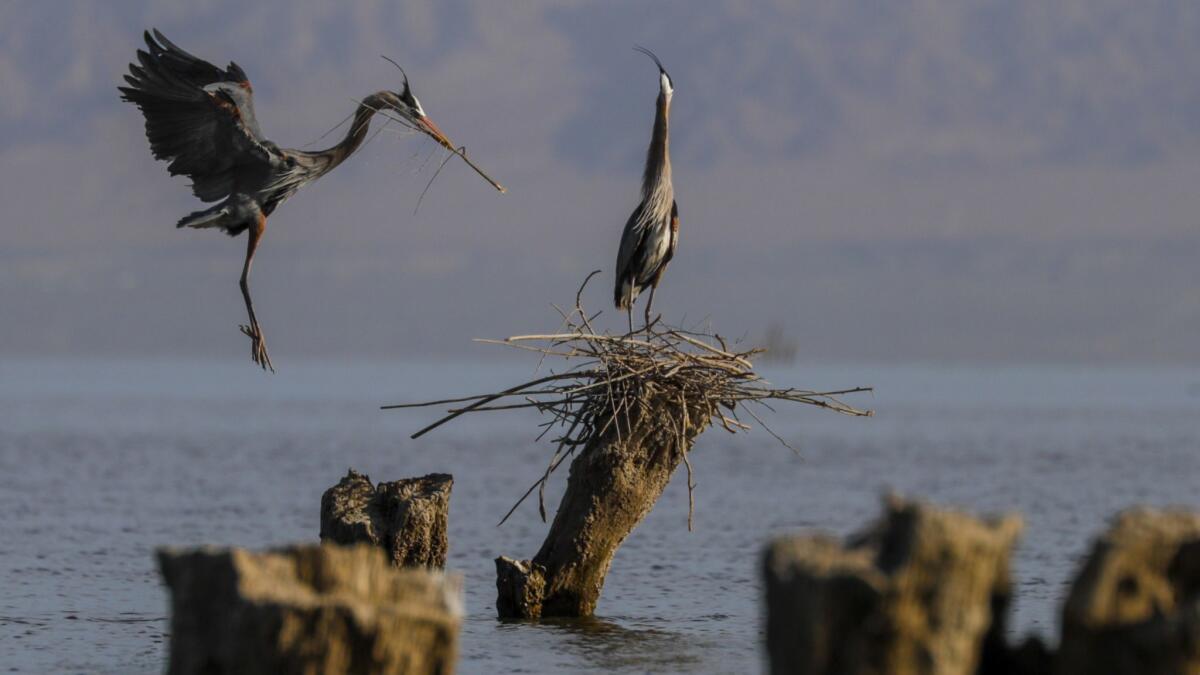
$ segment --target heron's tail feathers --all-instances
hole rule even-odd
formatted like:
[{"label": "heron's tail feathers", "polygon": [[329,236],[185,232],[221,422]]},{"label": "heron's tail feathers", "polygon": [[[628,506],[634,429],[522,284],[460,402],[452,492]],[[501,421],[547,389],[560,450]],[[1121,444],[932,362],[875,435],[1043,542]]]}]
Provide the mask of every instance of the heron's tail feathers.
[{"label": "heron's tail feathers", "polygon": [[226,202],[207,209],[191,213],[179,220],[176,226],[178,228],[188,227],[193,228],[222,228],[229,236],[235,236],[248,228],[247,224],[239,218],[235,218]]},{"label": "heron's tail feathers", "polygon": [[224,205],[218,205],[211,208],[191,213],[179,220],[177,224],[177,228],[187,227],[196,228],[202,228],[217,227],[228,213]]},{"label": "heron's tail feathers", "polygon": [[620,279],[619,277],[614,294],[614,299],[617,309],[622,310],[629,310],[633,305],[638,295],[639,290],[631,279]]}]

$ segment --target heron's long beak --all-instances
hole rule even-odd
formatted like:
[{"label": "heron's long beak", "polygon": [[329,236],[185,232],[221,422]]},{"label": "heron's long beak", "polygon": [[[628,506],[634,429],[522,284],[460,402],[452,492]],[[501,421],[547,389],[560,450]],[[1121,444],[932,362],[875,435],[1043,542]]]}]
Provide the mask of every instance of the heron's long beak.
[{"label": "heron's long beak", "polygon": [[435,123],[426,116],[421,115],[416,118],[424,131],[451,152],[458,156],[483,178],[497,190],[502,193],[507,192],[506,188],[494,180],[467,157],[464,150],[457,149]]},{"label": "heron's long beak", "polygon": [[435,123],[426,116],[422,115],[417,117],[418,123],[422,126],[424,131],[445,147],[451,150],[455,149],[451,142]]}]

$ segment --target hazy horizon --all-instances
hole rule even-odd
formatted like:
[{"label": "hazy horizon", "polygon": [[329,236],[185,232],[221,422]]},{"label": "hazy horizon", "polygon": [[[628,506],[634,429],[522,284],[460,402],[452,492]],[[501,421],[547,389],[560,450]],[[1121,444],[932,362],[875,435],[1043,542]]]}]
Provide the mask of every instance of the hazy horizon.
[{"label": "hazy horizon", "polygon": [[[707,321],[722,334],[755,338],[776,322],[798,343],[801,360],[964,362],[1200,363],[1200,227],[1200,83],[1188,67],[1200,58],[1200,6],[1176,0],[1128,6],[1119,2],[811,3],[757,2],[663,3],[530,2],[501,8],[484,0],[341,4],[210,1],[199,3],[12,3],[0,6],[0,200],[5,207],[0,249],[0,356],[137,356],[247,359],[248,341],[236,330],[244,311],[236,284],[245,242],[208,231],[175,231],[175,220],[203,205],[150,154],[139,113],[115,92],[146,28],[155,26],[184,48],[219,65],[236,60],[254,83],[257,114],[267,137],[285,147],[309,145],[349,113],[362,95],[399,84],[383,53],[403,64],[428,114],[511,192],[500,196],[459,162],[449,162],[414,216],[415,201],[441,158],[430,141],[384,132],[341,168],[299,193],[273,215],[251,281],[276,366],[298,359],[490,355],[470,340],[555,327],[553,304],[568,304],[586,273],[601,268],[585,299],[614,329],[625,322],[610,306],[612,267],[621,228],[635,203],[657,86],[652,64],[631,45],[644,44],[659,54],[675,82],[671,153],[682,224],[680,247],[655,301],[669,321]],[[312,146],[332,144],[344,127]]]}]

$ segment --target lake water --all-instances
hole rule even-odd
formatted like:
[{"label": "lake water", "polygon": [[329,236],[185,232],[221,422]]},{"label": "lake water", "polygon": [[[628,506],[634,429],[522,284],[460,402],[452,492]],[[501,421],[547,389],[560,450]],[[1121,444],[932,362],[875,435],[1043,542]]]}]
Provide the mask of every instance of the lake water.
[{"label": "lake water", "polygon": [[[260,547],[317,540],[320,494],[353,466],[379,481],[437,472],[453,473],[449,567],[465,573],[467,614],[461,637],[460,673],[648,672],[746,673],[762,671],[759,555],[769,537],[812,527],[847,534],[878,515],[880,492],[889,489],[983,512],[1020,510],[1027,527],[1015,560],[1017,591],[1013,632],[1054,635],[1059,598],[1092,538],[1116,511],[1136,503],[1200,507],[1200,370],[1167,368],[804,366],[767,370],[772,382],[815,388],[875,385],[877,392],[852,401],[878,411],[870,420],[799,407],[782,409],[767,421],[802,452],[799,458],[761,430],[735,437],[718,430],[703,435],[692,455],[698,483],[694,533],[686,531],[687,500],[682,471],[615,559],[594,621],[502,624],[495,619],[494,557],[535,554],[546,529],[529,502],[501,529],[495,521],[540,473],[551,449],[534,443],[536,415],[494,413],[468,416],[415,442],[407,436],[433,418],[433,412],[382,412],[378,405],[493,390],[530,378],[530,363],[302,364],[283,359],[279,375],[267,376],[242,363],[111,361],[0,361],[0,672],[158,673],[165,664],[168,601],[153,564],[155,546],[212,544]],[[549,496],[552,510],[566,478],[563,470]]]}]

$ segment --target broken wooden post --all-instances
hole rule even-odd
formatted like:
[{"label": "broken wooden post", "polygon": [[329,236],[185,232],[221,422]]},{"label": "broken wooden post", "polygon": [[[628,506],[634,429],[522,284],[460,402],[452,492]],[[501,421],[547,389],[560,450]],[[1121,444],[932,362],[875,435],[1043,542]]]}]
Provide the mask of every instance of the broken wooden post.
[{"label": "broken wooden post", "polygon": [[584,309],[579,288],[572,312],[562,312],[562,328],[557,333],[513,336],[498,342],[540,354],[542,358],[568,362],[566,368],[496,392],[431,401],[382,406],[387,409],[448,405],[445,415],[411,435],[415,439],[468,413],[529,408],[549,416],[542,435],[550,433],[556,448],[545,470],[503,520],[537,489],[543,518],[542,490],[555,469],[574,454],[566,490],[546,539],[532,561],[497,558],[497,610],[501,617],[585,616],[593,613],[616,549],[654,506],[680,462],[688,466],[689,528],[691,524],[693,486],[688,455],[697,436],[710,425],[719,425],[730,433],[751,429],[739,414],[762,424],[751,406],[787,402],[809,405],[853,416],[871,415],[841,402],[840,396],[871,390],[865,387],[820,391],[773,386],[754,372],[752,358],[763,350],[730,344],[718,335],[664,324],[658,317],[636,332],[617,334],[597,332],[591,323],[595,316]]},{"label": "broken wooden post", "polygon": [[435,474],[373,485],[368,477],[351,469],[345,477],[322,495],[320,536],[322,541],[340,544],[367,543],[383,548],[396,566],[440,568],[445,566],[448,545],[447,528],[449,501],[453,480],[449,474]]},{"label": "broken wooden post", "polygon": [[169,675],[207,675],[277,673],[347,674],[392,673],[443,675],[454,672],[458,631],[462,614],[462,577],[436,571],[394,568],[377,548],[364,545],[349,547],[312,545],[259,553],[236,549],[159,550],[159,567],[171,595]]},{"label": "broken wooden post", "polygon": [[1200,672],[1200,514],[1182,511],[1158,511],[1144,508],[1120,513],[1111,528],[1095,542],[1091,553],[1072,586],[1063,610],[1062,638],[1056,666],[1057,675],[1104,673],[1111,675],[1162,675]]},{"label": "broken wooden post", "polygon": [[681,417],[677,410],[669,412],[652,408],[630,415],[627,423],[613,424],[608,432],[592,440],[571,463],[567,487],[547,537],[532,561],[517,561],[504,557],[497,558],[498,613],[502,618],[575,617],[592,615],[616,550],[654,506],[698,434],[708,425],[709,416],[694,406],[685,419],[693,420],[684,433],[663,423]]},{"label": "broken wooden post", "polygon": [[767,640],[771,673],[818,675],[975,675],[986,643],[1003,641],[1005,613],[1010,596],[1009,557],[1022,525],[1019,517],[1011,516],[989,521],[896,498],[888,498],[882,520],[844,545],[824,535],[784,537],[771,543],[763,559],[767,606]]}]

